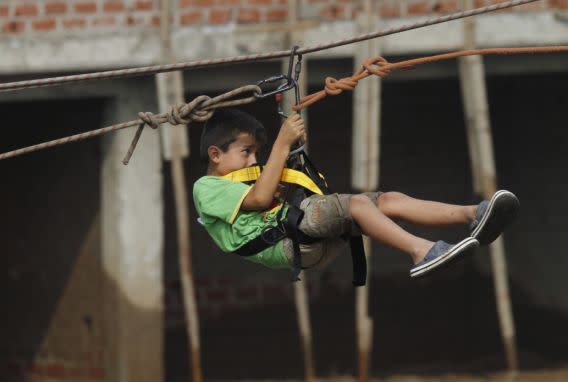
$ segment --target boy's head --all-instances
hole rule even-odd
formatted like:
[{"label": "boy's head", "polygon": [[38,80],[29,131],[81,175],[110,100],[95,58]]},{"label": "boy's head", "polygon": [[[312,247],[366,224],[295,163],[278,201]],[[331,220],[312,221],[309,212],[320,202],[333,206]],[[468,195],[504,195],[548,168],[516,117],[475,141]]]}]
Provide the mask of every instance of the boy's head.
[{"label": "boy's head", "polygon": [[266,141],[266,133],[262,124],[252,116],[236,109],[218,109],[206,123],[201,135],[200,146],[200,157],[209,162],[209,171],[219,175],[224,175],[230,172],[244,168],[256,163],[256,156],[260,148]]}]

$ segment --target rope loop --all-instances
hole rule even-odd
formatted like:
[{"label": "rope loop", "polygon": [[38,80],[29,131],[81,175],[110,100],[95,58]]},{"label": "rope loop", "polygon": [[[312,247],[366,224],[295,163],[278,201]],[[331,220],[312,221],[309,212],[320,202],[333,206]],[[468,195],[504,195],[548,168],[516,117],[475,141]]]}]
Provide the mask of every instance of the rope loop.
[{"label": "rope loop", "polygon": [[211,118],[213,111],[206,110],[206,106],[212,101],[211,97],[205,95],[197,96],[194,100],[182,106],[180,113],[183,118],[189,122],[190,121],[200,122],[204,122]]}]

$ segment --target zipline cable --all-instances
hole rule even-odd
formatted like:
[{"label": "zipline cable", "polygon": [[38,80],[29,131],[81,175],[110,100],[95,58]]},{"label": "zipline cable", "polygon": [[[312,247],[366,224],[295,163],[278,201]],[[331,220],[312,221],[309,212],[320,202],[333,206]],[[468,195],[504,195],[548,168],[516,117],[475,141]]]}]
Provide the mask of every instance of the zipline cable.
[{"label": "zipline cable", "polygon": [[[201,60],[182,63],[159,65],[81,74],[5,83],[0,85],[0,93],[25,89],[54,86],[74,82],[146,75],[179,70],[184,70],[266,60],[271,59],[289,57],[291,50],[264,53],[216,59]],[[513,0],[475,9],[455,13],[393,28],[326,43],[301,48],[296,51],[297,55],[306,54],[385,36],[468,17],[483,14],[538,1],[540,0]]]}]

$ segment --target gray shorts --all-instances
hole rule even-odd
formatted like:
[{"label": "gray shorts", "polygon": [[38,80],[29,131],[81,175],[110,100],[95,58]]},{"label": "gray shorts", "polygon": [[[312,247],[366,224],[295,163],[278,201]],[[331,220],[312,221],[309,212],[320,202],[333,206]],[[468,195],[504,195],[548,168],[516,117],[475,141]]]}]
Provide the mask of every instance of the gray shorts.
[{"label": "gray shorts", "polygon": [[[361,231],[350,215],[349,201],[352,194],[331,194],[329,195],[313,195],[303,200],[300,205],[300,209],[304,211],[304,216],[299,226],[300,230],[307,235],[316,238],[323,239],[311,244],[301,244],[300,248],[302,255],[302,268],[323,268],[341,254],[349,251],[349,236],[361,235]],[[284,239],[284,252],[290,264],[293,264],[293,247],[291,239]],[[378,199],[380,192],[363,193],[378,207]]]}]

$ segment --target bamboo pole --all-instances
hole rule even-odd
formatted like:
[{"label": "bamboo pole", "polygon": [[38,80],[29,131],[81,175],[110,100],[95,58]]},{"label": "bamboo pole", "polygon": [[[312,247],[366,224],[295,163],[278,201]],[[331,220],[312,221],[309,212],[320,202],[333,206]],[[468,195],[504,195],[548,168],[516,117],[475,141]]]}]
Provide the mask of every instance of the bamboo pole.
[{"label": "bamboo pole", "polygon": [[[195,293],[191,256],[189,209],[188,207],[186,181],[183,163],[183,158],[189,155],[186,127],[166,125],[161,128],[162,145],[165,158],[171,160],[171,172],[176,212],[176,222],[178,246],[178,260],[186,317],[186,329],[189,341],[190,358],[187,363],[191,366],[192,382],[202,382],[202,376],[200,350],[199,323]],[[159,107],[162,112],[167,111],[168,106],[184,102],[184,89],[182,73],[178,72],[163,73],[156,76],[158,95]],[[161,26],[160,31],[162,46],[162,59],[164,64],[174,63],[176,59],[171,48],[171,13],[169,0],[161,0]]]},{"label": "bamboo pole", "polygon": [[[315,371],[313,359],[313,352],[309,300],[307,289],[308,282],[305,273],[301,272],[300,277],[301,281],[293,283],[295,305],[304,363],[304,379],[309,382],[314,381],[315,375]],[[301,44],[299,33],[296,29],[298,23],[297,13],[298,5],[298,0],[290,0],[288,3],[288,13],[286,41],[286,45],[290,47],[294,44]],[[302,70],[300,74],[298,84],[301,94],[307,94],[307,63],[304,57],[302,64]],[[288,92],[283,95],[283,104],[284,110],[291,110],[291,106],[295,104],[294,92]],[[285,60],[282,63],[282,73],[287,73],[289,61]],[[308,125],[306,111],[303,111],[303,116],[306,126]]]},{"label": "bamboo pole", "polygon": [[[472,160],[474,183],[474,189],[488,200],[497,191],[496,170],[494,156],[484,71],[482,59],[478,56],[459,58],[460,77],[462,86],[462,94],[464,101],[469,148]],[[504,246],[502,237],[500,237],[490,245],[490,250],[496,301],[501,333],[505,355],[509,371],[514,373],[518,368],[518,359],[514,324],[507,278],[507,270]],[[475,48],[475,19],[464,19],[464,49],[471,49]],[[473,0],[463,0],[464,9],[473,9]]]},{"label": "bamboo pole", "polygon": [[[380,129],[380,79],[374,79],[370,81],[360,82],[358,90],[354,92],[353,103],[354,112],[352,148],[352,187],[362,191],[369,191],[378,189],[379,171]],[[357,288],[355,292],[355,304],[358,357],[358,373],[359,381],[364,382],[369,379],[370,361],[370,355],[372,351],[373,322],[368,313],[372,244],[371,239],[365,236],[364,241],[365,255],[367,259],[367,285]],[[363,12],[357,16],[357,25],[361,33],[367,33],[375,28],[379,20],[371,0],[363,0],[361,4]],[[380,55],[379,41],[369,40],[360,44],[356,52],[354,65],[356,71],[366,58]]]}]

